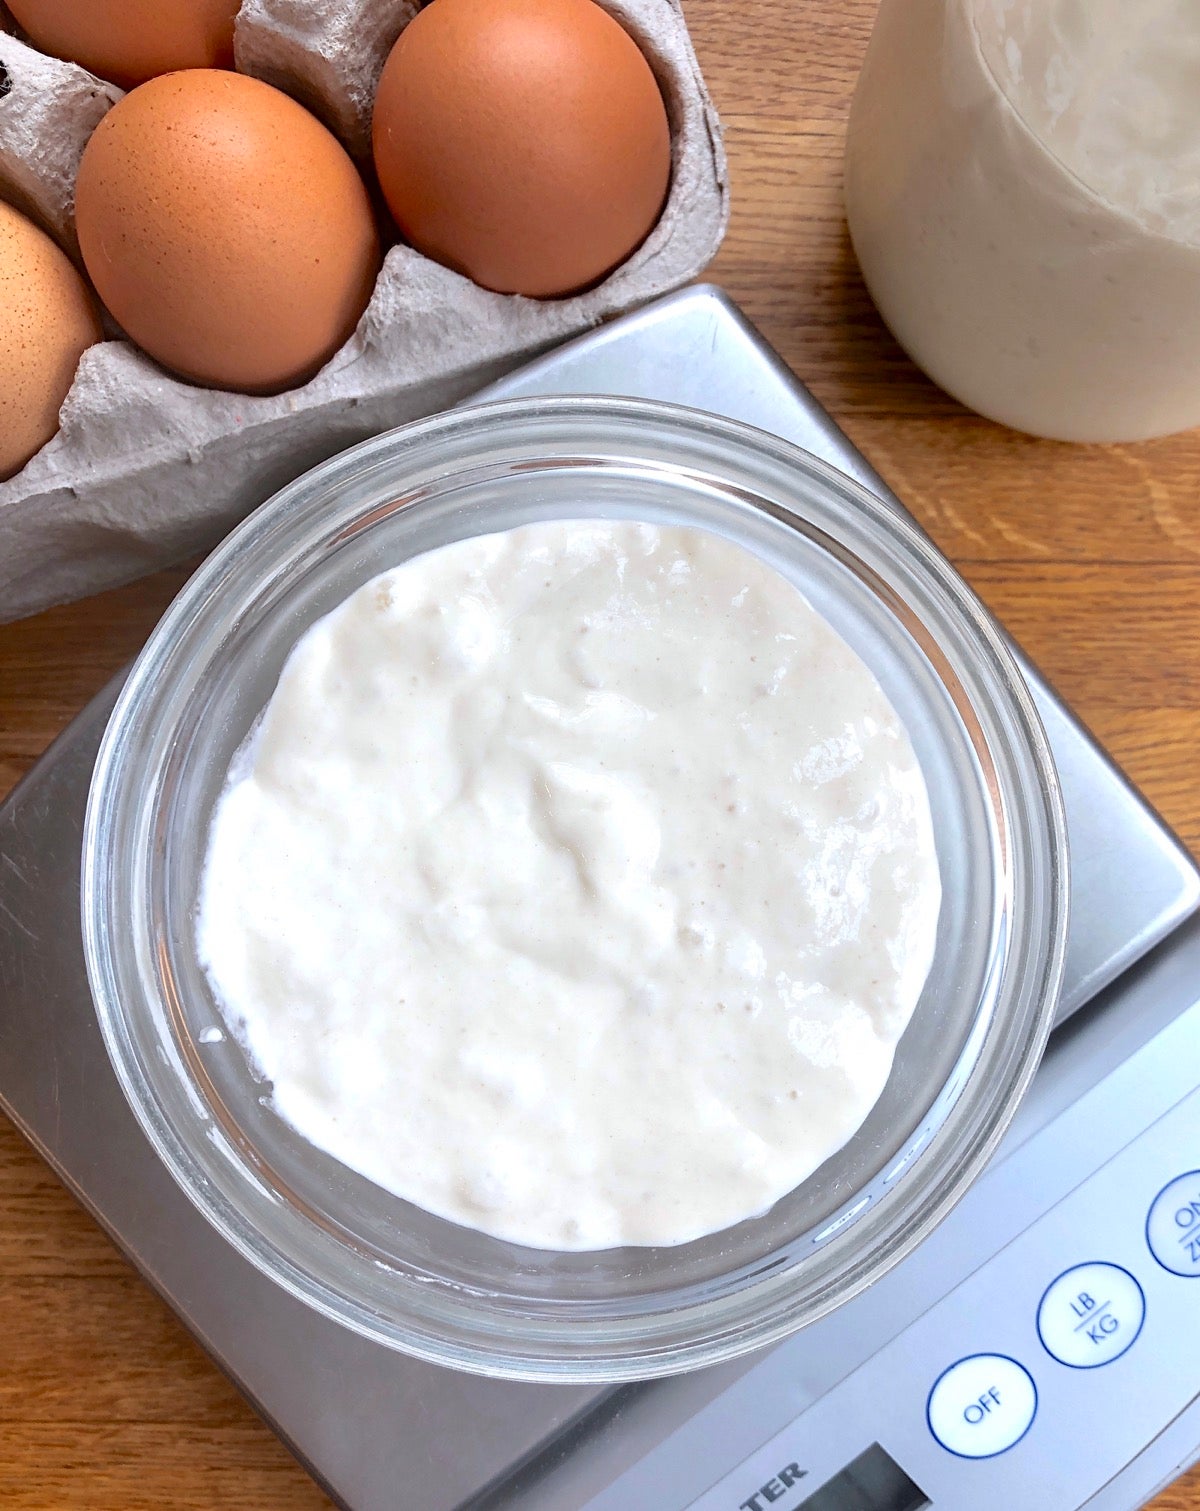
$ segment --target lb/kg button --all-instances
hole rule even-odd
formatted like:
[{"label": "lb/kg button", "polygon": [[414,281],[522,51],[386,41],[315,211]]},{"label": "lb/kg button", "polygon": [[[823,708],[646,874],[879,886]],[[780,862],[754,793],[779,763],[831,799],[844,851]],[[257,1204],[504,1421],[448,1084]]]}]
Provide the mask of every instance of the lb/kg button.
[{"label": "lb/kg button", "polygon": [[1045,1348],[1057,1361],[1074,1368],[1092,1368],[1105,1365],[1122,1356],[1136,1340],[1144,1322],[1146,1306],[1143,1290],[1134,1276],[1122,1267],[1104,1261],[1081,1264],[1063,1273],[1048,1287],[1039,1306],[1037,1321],[1039,1335]]}]

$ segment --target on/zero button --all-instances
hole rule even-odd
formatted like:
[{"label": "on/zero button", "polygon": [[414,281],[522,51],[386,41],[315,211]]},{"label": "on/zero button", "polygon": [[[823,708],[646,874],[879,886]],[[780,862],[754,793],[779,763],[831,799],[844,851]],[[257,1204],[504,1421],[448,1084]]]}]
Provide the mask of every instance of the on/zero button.
[{"label": "on/zero button", "polygon": [[1155,1260],[1171,1273],[1188,1278],[1200,1277],[1200,1170],[1182,1174],[1167,1184],[1154,1199],[1147,1218],[1146,1234],[1148,1243]]},{"label": "on/zero button", "polygon": [[933,1435],[944,1448],[961,1457],[976,1459],[991,1458],[1013,1447],[1028,1432],[1037,1410],[1037,1391],[1031,1375],[1019,1362],[1000,1354],[980,1354],[967,1357],[943,1371],[931,1390],[927,1406],[927,1421]]}]

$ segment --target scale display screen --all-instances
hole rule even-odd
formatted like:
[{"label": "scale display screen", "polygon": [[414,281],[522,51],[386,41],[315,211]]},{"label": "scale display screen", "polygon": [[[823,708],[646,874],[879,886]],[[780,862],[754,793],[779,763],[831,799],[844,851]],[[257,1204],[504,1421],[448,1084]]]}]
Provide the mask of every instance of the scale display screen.
[{"label": "scale display screen", "polygon": [[886,1451],[877,1443],[856,1458],[837,1475],[799,1505],[795,1511],[920,1511],[931,1506],[932,1502]]}]

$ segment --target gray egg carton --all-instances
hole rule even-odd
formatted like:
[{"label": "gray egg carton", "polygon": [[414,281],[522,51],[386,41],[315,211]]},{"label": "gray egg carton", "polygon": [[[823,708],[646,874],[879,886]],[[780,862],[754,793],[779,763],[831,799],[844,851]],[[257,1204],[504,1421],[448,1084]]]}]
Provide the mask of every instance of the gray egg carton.
[{"label": "gray egg carton", "polygon": [[[662,219],[640,248],[601,284],[578,296],[548,302],[494,294],[400,244],[388,251],[371,300],[354,334],[309,383],[277,396],[257,397],[200,388],[175,378],[108,326],[111,338],[85,352],[61,413],[61,430],[16,476],[0,485],[0,620],[9,620],[125,582],[210,547],[249,511],[301,470],[367,436],[445,407],[559,341],[689,281],[707,265],[720,243],[728,219],[728,186],[719,122],[700,74],[678,0],[601,0],[643,46],[663,89],[673,132],[673,179]],[[420,6],[410,0],[243,0],[234,44],[239,68],[285,89],[318,113],[360,161],[369,157],[371,99],[384,60],[398,33]],[[39,220],[74,258],[73,193],[78,162],[90,133],[122,92],[80,68],[45,56],[0,31],[0,64],[9,85],[0,99],[0,194]]]}]

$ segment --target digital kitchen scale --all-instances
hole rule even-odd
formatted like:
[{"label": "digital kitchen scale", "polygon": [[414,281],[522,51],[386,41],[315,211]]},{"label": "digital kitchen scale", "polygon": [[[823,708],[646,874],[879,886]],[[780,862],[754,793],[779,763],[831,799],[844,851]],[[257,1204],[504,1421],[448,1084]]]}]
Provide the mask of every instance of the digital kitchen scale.
[{"label": "digital kitchen scale", "polygon": [[[484,1380],[425,1364],[362,1339],[297,1302],[241,1259],[190,1205],[147,1144],[110,1071],[86,985],[79,931],[80,836],[90,769],[115,688],[87,707],[0,812],[0,1104],[333,1497],[360,1511],[907,1511],[1130,1511],[1200,1455],[1200,919],[1200,876],[1174,839],[1038,679],[1031,678],[1065,787],[1071,847],[1072,921],[1061,1023],[1014,1126],[987,1171],[940,1229],[883,1280],[827,1318],[766,1352],[693,1374],[631,1387],[544,1386]],[[821,409],[715,289],[679,293],[573,343],[487,390],[485,398],[586,391],[673,400],[739,418],[791,439],[896,502]]]}]

